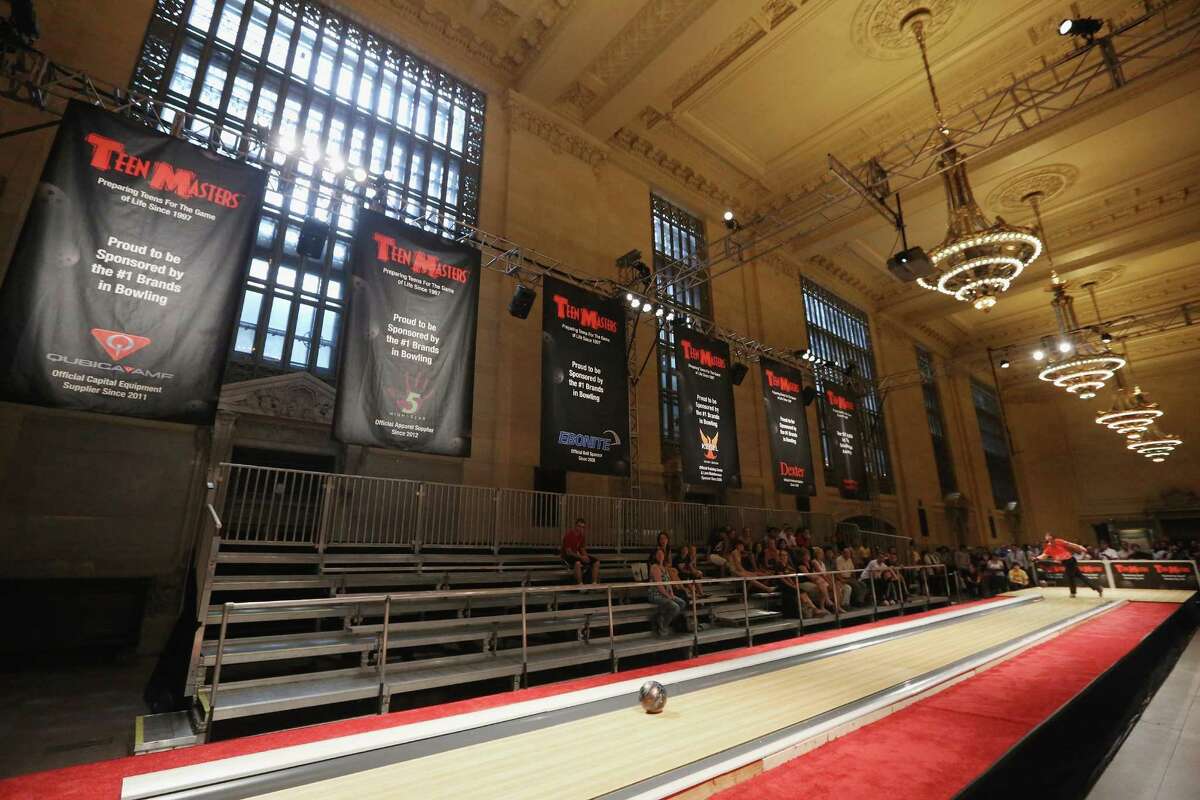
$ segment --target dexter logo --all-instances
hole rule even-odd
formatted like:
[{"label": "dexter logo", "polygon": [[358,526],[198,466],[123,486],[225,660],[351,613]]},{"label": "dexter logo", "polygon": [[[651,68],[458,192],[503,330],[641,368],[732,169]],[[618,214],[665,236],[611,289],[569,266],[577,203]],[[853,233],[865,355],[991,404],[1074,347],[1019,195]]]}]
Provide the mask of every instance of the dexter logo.
[{"label": "dexter logo", "polygon": [[804,479],[806,475],[806,471],[804,467],[787,463],[783,461],[778,461],[778,474],[782,477],[787,477],[799,479]]},{"label": "dexter logo", "polygon": [[105,351],[114,362],[119,361],[126,357],[151,344],[152,339],[127,333],[97,328],[92,328],[91,333]]}]

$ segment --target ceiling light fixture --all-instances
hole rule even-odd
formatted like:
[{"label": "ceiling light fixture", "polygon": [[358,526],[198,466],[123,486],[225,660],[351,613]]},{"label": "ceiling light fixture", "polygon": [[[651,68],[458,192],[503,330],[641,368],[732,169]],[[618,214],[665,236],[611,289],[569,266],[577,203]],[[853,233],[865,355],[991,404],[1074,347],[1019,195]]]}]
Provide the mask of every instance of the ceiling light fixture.
[{"label": "ceiling light fixture", "polygon": [[950,136],[951,131],[944,118],[930,69],[925,38],[925,27],[932,15],[928,9],[920,8],[909,13],[901,22],[901,28],[910,27],[919,47],[941,138],[939,165],[946,193],[949,218],[947,233],[941,244],[927,253],[936,273],[928,278],[918,278],[917,283],[924,288],[945,294],[985,312],[995,306],[998,296],[1009,289],[1012,283],[1042,252],[1042,241],[1034,230],[1009,224],[1001,218],[989,221],[973,196],[964,160]]},{"label": "ceiling light fixture", "polygon": [[1062,357],[1052,360],[1039,373],[1038,377],[1082,399],[1092,399],[1125,364],[1125,359],[1117,355],[1103,345],[1097,345],[1085,338],[1080,329],[1073,307],[1073,299],[1066,291],[1068,284],[1053,271],[1051,291],[1055,294],[1051,304],[1054,309],[1060,336],[1057,348]]},{"label": "ceiling light fixture", "polygon": [[1126,447],[1140,455],[1154,460],[1158,462],[1171,454],[1175,448],[1184,443],[1178,436],[1170,434],[1164,434],[1153,424],[1145,430],[1138,433],[1136,438],[1132,438],[1130,442]]},{"label": "ceiling light fixture", "polygon": [[1130,388],[1125,387],[1119,388],[1115,394],[1112,408],[1108,411],[1098,412],[1095,421],[1118,434],[1132,439],[1155,423],[1163,414],[1156,403],[1152,403],[1138,386]]},{"label": "ceiling light fixture", "polygon": [[1058,27],[1058,33],[1063,36],[1076,35],[1090,38],[1100,30],[1102,26],[1101,20],[1093,18],[1069,18],[1061,21]]}]

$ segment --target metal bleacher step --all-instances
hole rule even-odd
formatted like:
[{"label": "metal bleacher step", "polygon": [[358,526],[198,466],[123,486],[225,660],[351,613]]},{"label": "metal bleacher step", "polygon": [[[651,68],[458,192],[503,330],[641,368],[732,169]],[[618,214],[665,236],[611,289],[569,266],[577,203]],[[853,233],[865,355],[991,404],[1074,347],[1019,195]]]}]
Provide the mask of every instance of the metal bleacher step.
[{"label": "metal bleacher step", "polygon": [[181,711],[142,715],[135,718],[134,740],[132,751],[135,755],[179,748],[204,743],[204,734],[193,729],[190,711]]},{"label": "metal bleacher step", "polygon": [[212,592],[310,589],[330,589],[338,585],[339,578],[333,576],[284,574],[267,574],[263,575],[219,575],[212,578]]},{"label": "metal bleacher step", "polygon": [[745,625],[748,617],[752,625],[759,621],[778,618],[782,617],[782,612],[753,606],[748,609],[739,604],[730,604],[714,608],[712,615],[715,622],[721,625]]}]

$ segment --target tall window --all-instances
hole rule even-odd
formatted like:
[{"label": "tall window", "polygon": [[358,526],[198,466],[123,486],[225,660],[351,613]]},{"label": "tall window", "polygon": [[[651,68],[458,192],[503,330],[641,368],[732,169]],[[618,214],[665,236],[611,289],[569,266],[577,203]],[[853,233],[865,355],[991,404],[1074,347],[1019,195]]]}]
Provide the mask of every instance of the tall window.
[{"label": "tall window", "polygon": [[1014,475],[998,397],[993,389],[973,380],[971,386],[995,507],[1002,508],[1009,502],[1018,500]]},{"label": "tall window", "polygon": [[[271,172],[238,317],[230,376],[234,379],[301,369],[332,378],[348,283],[346,271],[358,205],[344,191],[365,192],[392,215],[447,235],[457,235],[460,222],[474,224],[477,214],[485,100],[483,93],[441,72],[317,4],[299,0],[158,0],[134,75],[133,87],[167,104],[166,125],[181,111],[189,116],[182,126],[186,136],[236,154],[243,131],[271,142],[273,148],[257,153]],[[296,250],[302,223],[310,217],[329,225],[330,236],[321,259],[302,258]]]},{"label": "tall window", "polygon": [[[867,468],[877,480],[879,492],[890,493],[894,491],[882,404],[873,386],[876,372],[868,318],[864,312],[815,283],[801,278],[809,347],[817,356],[842,368],[852,367],[868,388],[861,401],[864,417],[864,450]],[[821,413],[820,418],[822,448],[825,466],[829,467],[832,444]],[[824,403],[822,379],[818,374],[816,387],[821,395],[819,402]]]},{"label": "tall window", "polygon": [[916,352],[918,368],[921,376],[923,397],[934,453],[940,488],[943,495],[956,491],[957,487],[941,401],[936,379],[932,354],[918,346]]},{"label": "tall window", "polygon": [[[706,282],[690,289],[670,282],[678,272],[669,265],[677,261],[693,265],[704,262],[707,257],[705,232],[702,220],[662,198],[652,195],[651,200],[654,247],[654,274],[662,291],[677,304],[694,310],[704,316],[710,316],[711,305]],[[664,444],[677,445],[680,413],[675,357],[675,341],[672,324],[658,320],[657,353],[659,368],[659,382],[661,437]]]}]

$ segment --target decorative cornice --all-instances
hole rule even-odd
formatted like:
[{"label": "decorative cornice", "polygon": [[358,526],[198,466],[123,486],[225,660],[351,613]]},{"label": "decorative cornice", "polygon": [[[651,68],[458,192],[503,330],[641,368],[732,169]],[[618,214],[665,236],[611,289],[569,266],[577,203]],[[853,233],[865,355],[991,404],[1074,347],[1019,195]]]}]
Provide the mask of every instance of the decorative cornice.
[{"label": "decorative cornice", "polygon": [[249,414],[324,424],[332,424],[335,393],[333,388],[306,372],[298,372],[228,384],[222,387],[219,402],[219,411]]},{"label": "decorative cornice", "polygon": [[624,127],[617,130],[609,142],[614,148],[634,156],[656,169],[659,173],[668,177],[711,201],[719,208],[728,208],[737,204],[737,199],[733,194],[693,168],[673,157],[647,138],[640,135],[628,127]]},{"label": "decorative cornice", "polygon": [[823,255],[816,254],[809,257],[808,262],[820,267],[827,273],[837,278],[845,284],[853,288],[874,302],[879,303],[883,298],[882,294],[853,274]]},{"label": "decorative cornice", "polygon": [[540,106],[528,98],[514,91],[510,91],[504,104],[509,116],[510,129],[526,131],[546,141],[556,153],[564,153],[572,156],[598,170],[609,159],[610,151],[608,147],[561,116]]}]

